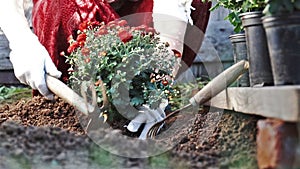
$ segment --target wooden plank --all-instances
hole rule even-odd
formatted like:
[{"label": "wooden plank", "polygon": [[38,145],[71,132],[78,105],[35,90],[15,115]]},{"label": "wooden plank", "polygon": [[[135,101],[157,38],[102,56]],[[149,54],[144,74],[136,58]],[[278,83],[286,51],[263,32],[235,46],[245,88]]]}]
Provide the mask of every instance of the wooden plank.
[{"label": "wooden plank", "polygon": [[6,37],[1,30],[0,28],[0,71],[3,70],[8,70],[13,69],[13,67],[9,59],[10,48],[9,47],[9,43]]},{"label": "wooden plank", "polygon": [[1,70],[0,73],[0,85],[21,85],[21,84],[17,78],[15,76],[13,70]]},{"label": "wooden plank", "polygon": [[9,59],[7,58],[1,58],[2,54],[2,52],[0,49],[0,71],[7,70],[12,70],[13,68],[13,67]]},{"label": "wooden plank", "polygon": [[248,87],[231,87],[222,92],[205,104],[211,106],[223,109],[233,110],[239,112],[249,114],[253,114],[268,117],[280,119],[286,121],[294,122],[299,121],[300,107],[300,85],[293,86],[277,86],[256,88]]}]

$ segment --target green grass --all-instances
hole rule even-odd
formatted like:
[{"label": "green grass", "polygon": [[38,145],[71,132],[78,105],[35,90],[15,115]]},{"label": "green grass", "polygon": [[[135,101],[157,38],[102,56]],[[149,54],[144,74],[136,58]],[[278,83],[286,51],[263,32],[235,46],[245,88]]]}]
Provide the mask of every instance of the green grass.
[{"label": "green grass", "polygon": [[110,169],[111,168],[115,168],[117,167],[114,161],[113,155],[110,153],[106,151],[101,148],[96,146],[92,146],[90,150],[89,159],[95,164],[96,164],[102,168],[106,168]]},{"label": "green grass", "polygon": [[165,153],[166,154],[163,154],[156,156],[150,158],[150,167],[154,169],[165,169],[169,168],[170,163],[169,165],[170,158],[169,155]]},{"label": "green grass", "polygon": [[254,158],[256,157],[250,156],[248,155],[250,154],[244,153],[240,152],[242,153],[237,154],[235,158],[236,159],[231,160],[229,164],[228,164],[230,169],[253,169],[258,168],[256,159]]},{"label": "green grass", "polygon": [[10,87],[4,86],[0,86],[0,104],[4,104],[5,103],[9,104],[21,99],[24,99],[31,98],[31,94],[32,90],[29,88],[25,87],[21,87],[9,86]]},{"label": "green grass", "polygon": [[31,169],[32,167],[30,161],[26,158],[22,156],[18,155],[14,155],[14,156],[9,157],[5,159],[6,162],[5,163],[8,168],[13,169]]}]

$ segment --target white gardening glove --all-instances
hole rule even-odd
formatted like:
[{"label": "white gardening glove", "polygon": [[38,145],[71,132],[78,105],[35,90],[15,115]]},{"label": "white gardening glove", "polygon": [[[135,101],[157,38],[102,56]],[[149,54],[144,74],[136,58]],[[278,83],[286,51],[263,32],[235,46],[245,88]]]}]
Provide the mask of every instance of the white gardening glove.
[{"label": "white gardening glove", "polygon": [[[160,33],[160,38],[162,42],[168,42],[170,46],[170,50],[174,49],[183,54],[184,40],[185,33],[186,31],[187,23],[193,24],[191,17],[191,12],[194,8],[191,5],[193,0],[154,0],[153,11],[153,21],[155,30]],[[176,75],[179,69],[181,61],[181,58],[177,58],[177,63],[174,67],[173,71],[173,75]]]},{"label": "white gardening glove", "polygon": [[153,21],[155,30],[160,33],[160,37],[162,41],[167,42],[169,42],[170,46],[171,49],[175,49],[182,53],[183,49],[183,45],[185,32],[187,25],[189,21],[192,25],[192,21],[190,15],[190,10],[194,8],[191,7],[192,0],[154,0],[153,11]]},{"label": "white gardening glove", "polygon": [[[156,122],[160,121],[166,117],[166,116],[164,111],[169,102],[165,99],[162,99],[162,101],[158,108],[154,110],[152,109],[147,105],[143,105],[137,116],[126,126],[129,131],[133,132],[137,132],[143,123],[146,123],[139,137],[139,139],[143,139],[143,140],[147,138],[147,134],[149,130]],[[158,131],[160,130],[163,125],[162,123]]]},{"label": "white gardening glove", "polygon": [[53,94],[48,90],[45,79],[45,74],[47,73],[52,76],[59,78],[61,76],[61,72],[58,71],[51,59],[47,51],[44,46],[42,46],[37,37],[30,29],[24,13],[23,4],[23,0],[0,0],[0,26],[9,41],[9,45],[11,50],[10,59],[13,65],[14,69],[15,76],[20,80],[20,82],[28,85],[37,90],[48,99],[53,99]]}]

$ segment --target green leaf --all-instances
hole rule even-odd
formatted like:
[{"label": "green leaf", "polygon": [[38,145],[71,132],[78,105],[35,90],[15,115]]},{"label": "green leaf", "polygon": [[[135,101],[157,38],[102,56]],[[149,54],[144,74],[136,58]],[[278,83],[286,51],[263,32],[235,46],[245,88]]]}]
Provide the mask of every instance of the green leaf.
[{"label": "green leaf", "polygon": [[294,9],[294,7],[291,1],[292,0],[282,0],[283,5],[285,9],[289,12],[292,12]]},{"label": "green leaf", "polygon": [[134,106],[142,105],[144,102],[143,98],[137,97],[133,97],[135,98],[132,98],[130,103]]},{"label": "green leaf", "polygon": [[295,0],[294,5],[296,10],[300,10],[300,0]]}]

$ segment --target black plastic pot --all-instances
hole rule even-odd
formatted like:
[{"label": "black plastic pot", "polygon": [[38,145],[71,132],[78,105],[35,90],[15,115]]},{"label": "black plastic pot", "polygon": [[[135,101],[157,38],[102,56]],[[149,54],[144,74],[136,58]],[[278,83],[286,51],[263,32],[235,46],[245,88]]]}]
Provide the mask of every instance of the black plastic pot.
[{"label": "black plastic pot", "polygon": [[267,37],[268,45],[270,53],[273,74],[275,85],[293,85],[300,84],[300,23],[300,12],[296,12],[289,15],[275,16],[271,16],[263,17],[263,24],[265,28]]},{"label": "black plastic pot", "polygon": [[[247,50],[245,34],[244,33],[240,33],[238,34],[234,34],[229,37],[231,41],[233,47],[234,61],[236,63],[240,61],[241,60],[248,60],[247,55]],[[248,87],[250,86],[249,77],[249,71],[246,72],[246,73],[242,75],[237,82],[237,86],[240,87]]]},{"label": "black plastic pot", "polygon": [[247,48],[247,53],[250,65],[249,71],[250,83],[251,86],[266,86],[273,85],[273,78],[270,59],[269,55],[267,42],[266,38],[266,34],[261,20],[262,14],[261,12],[248,12],[240,15],[245,31],[246,40]]}]

